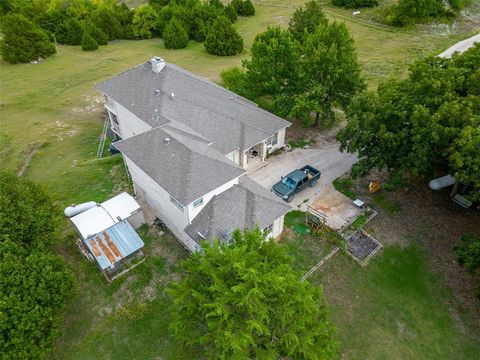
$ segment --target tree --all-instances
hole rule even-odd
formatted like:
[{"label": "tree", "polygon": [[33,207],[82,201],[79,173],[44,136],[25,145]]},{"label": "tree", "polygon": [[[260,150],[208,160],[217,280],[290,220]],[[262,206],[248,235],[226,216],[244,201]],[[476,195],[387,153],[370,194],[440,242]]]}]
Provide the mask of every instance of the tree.
[{"label": "tree", "polygon": [[[447,9],[443,1],[444,0],[400,0],[389,9],[391,14],[387,18],[387,22],[388,22],[395,26],[403,26],[410,25],[415,23],[428,21],[433,18],[439,18],[449,16],[453,16],[453,12]],[[456,1],[451,1],[455,7],[459,6]]]},{"label": "tree", "polygon": [[58,25],[55,36],[56,40],[59,44],[72,45],[81,45],[84,30],[84,26],[80,21],[75,18],[65,18],[64,22]]},{"label": "tree", "polygon": [[301,42],[303,42],[307,35],[313,33],[319,25],[328,22],[320,6],[317,1],[311,0],[305,4],[305,8],[301,7],[296,9],[289,23],[289,30],[292,34],[295,39]]},{"label": "tree", "polygon": [[308,282],[300,282],[300,275],[292,270],[291,261],[284,248],[272,241],[265,241],[260,229],[242,233],[238,230],[233,233],[234,245],[227,245],[216,242],[211,246],[204,243],[202,252],[196,253],[182,263],[180,268],[181,280],[173,284],[169,290],[173,303],[171,311],[173,319],[171,326],[175,337],[186,345],[195,346],[201,351],[200,358],[267,359],[289,358],[294,359],[332,359],[336,352],[336,344],[333,338],[333,327],[327,317],[327,309],[321,288],[315,287]]},{"label": "tree", "polygon": [[243,39],[233,27],[230,21],[226,17],[221,17],[214,22],[207,35],[204,44],[206,51],[210,54],[221,56],[229,56],[237,54],[241,52],[243,48]]},{"label": "tree", "polygon": [[121,38],[123,34],[122,26],[117,18],[115,13],[112,8],[101,4],[92,12],[90,16],[91,22],[95,24],[102,32],[106,34],[109,40],[113,40]]},{"label": "tree", "polygon": [[336,6],[348,8],[374,7],[378,5],[378,0],[332,0],[332,4]]},{"label": "tree", "polygon": [[95,41],[98,45],[108,45],[108,41],[109,41],[108,37],[102,30],[92,23],[86,23],[84,32],[88,32],[88,33]]},{"label": "tree", "polygon": [[52,200],[42,187],[24,178],[15,176],[14,174],[4,172],[0,174],[0,243],[9,240],[21,245],[28,247],[45,247],[53,243],[57,235],[56,230],[59,223],[59,211],[54,205]]},{"label": "tree", "polygon": [[234,7],[236,11],[239,16],[245,16],[243,17],[251,16],[255,15],[255,9],[251,1],[249,0],[232,0],[230,4]]},{"label": "tree", "polygon": [[144,5],[137,8],[134,13],[132,21],[132,30],[135,38],[139,39],[143,39],[152,38],[156,32],[158,28],[160,19],[158,14],[153,7],[148,5]]},{"label": "tree", "polygon": [[97,50],[99,46],[95,39],[87,32],[89,31],[84,31],[84,33],[82,39],[82,50],[87,51],[93,51]]},{"label": "tree", "polygon": [[164,42],[165,47],[168,49],[179,49],[184,48],[188,45],[189,37],[184,27],[174,17],[165,28],[162,35]]},{"label": "tree", "polygon": [[464,267],[472,273],[473,273],[480,268],[480,237],[472,234],[463,234],[462,237],[463,244],[454,248],[457,255],[459,263],[462,267]]},{"label": "tree", "polygon": [[4,60],[12,64],[17,63],[24,63],[41,58],[46,58],[56,53],[56,48],[50,41],[46,33],[40,28],[21,15],[15,14],[9,14],[3,17],[1,27],[3,35],[0,41],[0,51]]},{"label": "tree", "polygon": [[302,120],[305,126],[312,126],[311,112],[315,113],[314,127],[318,125],[321,117],[330,124],[333,119],[332,106],[346,107],[356,93],[364,88],[364,82],[361,76],[361,70],[357,57],[353,39],[344,23],[326,22],[319,25],[313,34],[307,36],[304,40],[296,91],[290,115]]},{"label": "tree", "polygon": [[299,51],[295,45],[290,32],[285,31],[278,27],[269,27],[265,32],[257,35],[251,49],[251,60],[247,60],[243,62],[243,66],[246,72],[249,86],[252,91],[256,90],[257,96],[266,94],[274,96],[280,94],[292,93],[292,89],[296,84],[296,75],[298,72],[298,65],[300,57]]},{"label": "tree", "polygon": [[9,240],[0,242],[0,292],[2,296],[0,303],[0,313],[2,317],[0,324],[0,354],[7,355],[9,359],[47,359],[54,340],[59,336],[61,320],[58,315],[64,307],[66,302],[73,296],[75,285],[72,273],[66,266],[62,258],[58,256],[42,252],[37,249],[30,253],[25,249]]},{"label": "tree", "polygon": [[253,100],[255,97],[255,95],[251,89],[245,71],[239,67],[234,67],[223,70],[220,74],[222,81],[222,86],[242,96]]},{"label": "tree", "polygon": [[237,20],[238,15],[236,10],[234,6],[231,3],[226,6],[224,12],[225,12],[225,16],[233,23]]},{"label": "tree", "polygon": [[479,138],[478,131],[480,120],[480,96],[474,92],[470,93],[472,77],[476,75],[476,64],[480,63],[480,45],[478,44],[463,54],[455,55],[452,59],[428,58],[418,61],[411,66],[408,79],[402,80],[390,80],[380,85],[377,92],[368,92],[355,98],[347,109],[348,125],[338,133],[337,137],[341,144],[341,149],[357,153],[360,160],[355,166],[354,173],[361,174],[375,168],[407,173],[416,176],[431,176],[435,173],[451,173],[466,185],[472,184],[474,189],[469,196],[473,199],[480,199],[480,184],[479,175],[480,153],[478,149]]}]

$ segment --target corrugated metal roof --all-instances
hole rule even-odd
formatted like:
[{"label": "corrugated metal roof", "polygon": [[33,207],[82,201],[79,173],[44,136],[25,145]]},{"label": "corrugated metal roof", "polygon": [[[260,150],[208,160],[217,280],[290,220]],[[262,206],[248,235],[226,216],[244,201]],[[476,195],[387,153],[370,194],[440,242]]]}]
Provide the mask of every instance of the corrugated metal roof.
[{"label": "corrugated metal roof", "polygon": [[91,236],[84,241],[86,245],[95,258],[102,270],[114,267],[116,263],[140,249],[144,246],[144,242],[142,240],[129,223],[125,220],[124,220],[95,235]]},{"label": "corrugated metal roof", "polygon": [[84,239],[101,231],[110,227],[119,221],[118,217],[123,220],[140,210],[140,206],[132,196],[125,192],[124,192],[106,201],[71,218],[71,220],[74,224],[83,238]]}]

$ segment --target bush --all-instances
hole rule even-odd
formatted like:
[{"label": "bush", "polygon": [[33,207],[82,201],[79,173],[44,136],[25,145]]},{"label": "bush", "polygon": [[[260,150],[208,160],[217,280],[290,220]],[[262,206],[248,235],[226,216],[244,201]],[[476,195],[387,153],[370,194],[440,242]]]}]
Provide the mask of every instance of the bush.
[{"label": "bush", "polygon": [[233,27],[229,20],[223,17],[216,20],[209,31],[204,44],[207,52],[210,54],[222,56],[231,56],[240,53],[243,49],[243,39]]},{"label": "bush", "polygon": [[85,31],[82,38],[82,50],[87,51],[92,51],[97,50],[99,46],[98,44],[92,36],[86,31]]},{"label": "bush", "polygon": [[336,6],[348,8],[373,7],[378,6],[378,1],[376,0],[332,0],[332,4]]},{"label": "bush", "polygon": [[151,38],[155,35],[158,28],[160,19],[159,15],[152,6],[144,5],[137,8],[134,13],[132,21],[132,30],[133,34],[136,39],[144,39]]},{"label": "bush", "polygon": [[90,36],[96,41],[98,45],[107,45],[109,40],[107,35],[99,28],[93,24],[88,22],[85,26],[85,30],[84,31],[89,33]]},{"label": "bush", "polygon": [[187,46],[189,39],[187,32],[184,27],[180,23],[180,22],[173,18],[164,29],[162,37],[163,37],[165,48],[170,49],[179,49],[184,48]]},{"label": "bush", "polygon": [[390,8],[391,15],[387,16],[387,22],[395,26],[405,26],[428,21],[434,18],[438,18],[447,17],[453,15],[445,6],[442,0],[399,0],[398,3]]},{"label": "bush", "polygon": [[56,48],[50,41],[46,32],[22,16],[15,14],[5,16],[2,20],[2,29],[3,37],[0,41],[0,51],[4,60],[12,64],[17,63],[27,63],[40,57],[45,58],[56,53]]},{"label": "bush", "polygon": [[480,268],[480,237],[469,234],[463,234],[462,237],[463,244],[454,248],[457,255],[459,264],[468,270],[473,273]]},{"label": "bush", "polygon": [[67,19],[57,27],[57,30],[55,36],[57,42],[61,44],[70,45],[81,45],[84,30],[82,25],[79,21],[74,18],[69,18],[71,19]]},{"label": "bush", "polygon": [[232,0],[231,4],[235,9],[238,15],[241,16],[251,16],[255,15],[255,9],[251,1],[249,0]]},{"label": "bush", "polygon": [[225,11],[223,6],[219,7],[214,4],[204,3],[206,4],[201,4],[195,7],[193,11],[193,20],[191,23],[189,32],[190,38],[196,40],[194,41],[202,42],[204,41],[209,30],[215,21],[220,17],[225,16]]},{"label": "bush", "polygon": [[230,4],[226,6],[224,12],[225,10],[225,15],[233,24],[237,19],[238,15],[236,10],[234,6],[231,4]]}]

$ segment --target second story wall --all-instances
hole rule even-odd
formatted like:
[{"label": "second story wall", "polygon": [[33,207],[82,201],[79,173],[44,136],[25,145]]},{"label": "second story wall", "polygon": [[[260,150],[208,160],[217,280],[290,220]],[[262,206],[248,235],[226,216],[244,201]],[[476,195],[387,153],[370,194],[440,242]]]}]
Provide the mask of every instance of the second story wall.
[{"label": "second story wall", "polygon": [[[110,119],[112,124],[112,128],[116,133],[119,128],[119,135],[124,139],[147,131],[151,129],[152,127],[143,121],[131,112],[121,105],[113,100],[107,100],[105,108],[110,112]],[[118,126],[115,126],[117,122]]]}]

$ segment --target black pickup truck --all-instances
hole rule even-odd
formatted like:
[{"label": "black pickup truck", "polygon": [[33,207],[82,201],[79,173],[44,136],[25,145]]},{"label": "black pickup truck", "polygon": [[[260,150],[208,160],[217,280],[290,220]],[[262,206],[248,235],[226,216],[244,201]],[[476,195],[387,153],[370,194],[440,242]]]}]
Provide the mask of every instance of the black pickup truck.
[{"label": "black pickup truck", "polygon": [[295,170],[284,177],[282,177],[281,181],[275,184],[272,188],[272,192],[273,192],[287,202],[291,202],[295,194],[303,189],[308,186],[313,187],[317,182],[321,175],[321,172],[308,164],[300,169]]}]

